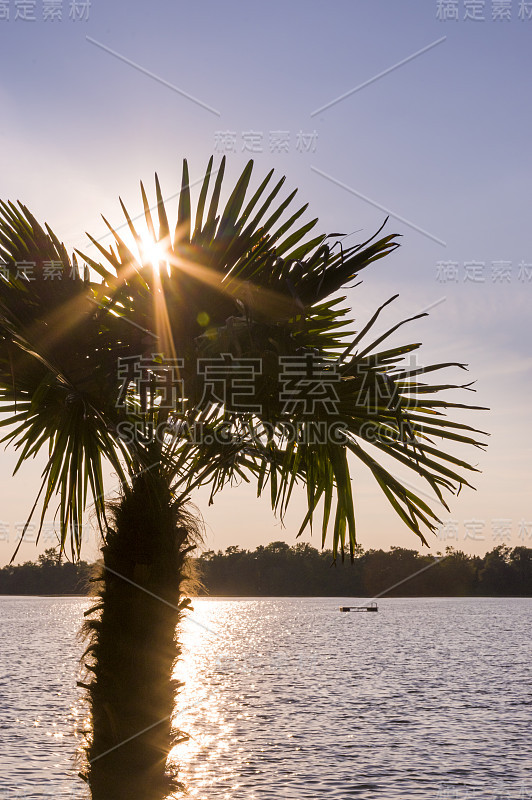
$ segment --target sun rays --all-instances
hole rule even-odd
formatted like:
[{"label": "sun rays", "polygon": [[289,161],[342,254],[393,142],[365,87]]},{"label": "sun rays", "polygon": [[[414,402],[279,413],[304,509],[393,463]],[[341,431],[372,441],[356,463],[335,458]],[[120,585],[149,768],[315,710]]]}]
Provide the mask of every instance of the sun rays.
[{"label": "sun rays", "polygon": [[142,263],[148,263],[152,268],[156,276],[163,272],[169,273],[169,255],[170,243],[168,242],[155,240],[149,232],[141,234],[138,248]]}]

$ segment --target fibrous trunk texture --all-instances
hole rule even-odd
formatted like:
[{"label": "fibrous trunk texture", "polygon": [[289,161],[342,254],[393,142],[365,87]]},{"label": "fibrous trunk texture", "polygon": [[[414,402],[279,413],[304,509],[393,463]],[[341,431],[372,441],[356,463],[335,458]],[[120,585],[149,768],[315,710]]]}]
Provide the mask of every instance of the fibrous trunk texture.
[{"label": "fibrous trunk texture", "polygon": [[172,678],[175,663],[180,654],[175,632],[188,601],[183,595],[187,572],[187,555],[194,546],[199,532],[196,520],[174,502],[169,488],[161,477],[146,474],[137,479],[110,508],[110,521],[103,550],[103,563],[95,584],[99,600],[90,612],[84,629],[89,641],[83,662],[90,677],[86,685],[92,724],[87,736],[85,779],[89,784],[93,800],[161,800],[181,788],[177,775],[167,772],[166,763],[169,750],[185,736],[171,727],[172,715],[180,683]]}]

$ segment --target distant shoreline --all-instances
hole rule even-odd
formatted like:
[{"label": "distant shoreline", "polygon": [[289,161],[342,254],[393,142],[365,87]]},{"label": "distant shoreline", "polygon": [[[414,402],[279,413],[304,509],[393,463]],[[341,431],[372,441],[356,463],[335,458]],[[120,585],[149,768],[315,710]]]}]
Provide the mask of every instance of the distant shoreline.
[{"label": "distant shoreline", "polygon": [[[240,598],[303,597],[359,598],[400,597],[532,597],[532,548],[498,545],[483,556],[472,556],[449,547],[436,556],[393,546],[389,551],[356,549],[353,561],[334,561],[331,550],[320,551],[307,544],[289,545],[285,542],[277,541],[250,551],[232,545],[223,552],[208,551],[191,561],[196,582],[193,587],[198,597]],[[0,596],[15,597],[92,597],[97,585],[90,582],[95,572],[95,564],[63,562],[55,550],[49,549],[34,562],[0,568]]]}]

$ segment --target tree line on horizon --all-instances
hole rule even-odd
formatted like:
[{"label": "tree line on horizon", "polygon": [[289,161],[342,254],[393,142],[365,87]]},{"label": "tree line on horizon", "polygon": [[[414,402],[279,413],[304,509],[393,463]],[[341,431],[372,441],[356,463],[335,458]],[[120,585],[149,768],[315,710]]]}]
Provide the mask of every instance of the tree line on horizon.
[{"label": "tree line on horizon", "polygon": [[[276,541],[251,551],[232,545],[224,551],[207,551],[194,560],[197,574],[198,594],[204,596],[312,596],[368,597],[385,593],[388,597],[428,596],[532,596],[532,549],[521,546],[511,548],[505,545],[497,546],[483,556],[473,556],[449,547],[437,557],[401,547],[391,547],[389,551],[358,548],[353,563],[334,562],[332,550],[318,550],[306,542],[292,546],[282,541]],[[0,595],[87,595],[90,590],[90,578],[94,571],[94,565],[81,561],[77,563],[66,562],[59,558],[54,549],[49,549],[35,561],[16,566],[10,565],[0,569]]]}]

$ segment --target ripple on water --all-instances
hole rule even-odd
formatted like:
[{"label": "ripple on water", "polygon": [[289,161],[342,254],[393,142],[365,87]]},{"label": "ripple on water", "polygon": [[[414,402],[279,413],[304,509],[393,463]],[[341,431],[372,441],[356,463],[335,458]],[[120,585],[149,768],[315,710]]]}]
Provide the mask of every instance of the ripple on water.
[{"label": "ripple on water", "polygon": [[[235,800],[378,799],[526,800],[532,797],[532,786],[527,771],[530,754],[529,737],[532,675],[527,638],[532,601],[516,599],[382,599],[378,615],[338,614],[341,598],[271,599],[197,600],[183,632],[184,658],[176,671],[187,683],[179,699],[176,722],[191,738],[173,752],[194,800]],[[17,788],[27,800],[81,798],[83,790],[72,755],[81,746],[84,711],[75,687],[81,646],[75,637],[88,601],[76,598],[0,598],[0,681],[2,748],[1,791]]]}]

